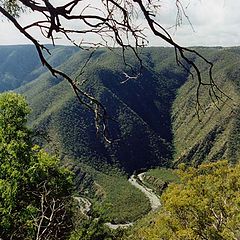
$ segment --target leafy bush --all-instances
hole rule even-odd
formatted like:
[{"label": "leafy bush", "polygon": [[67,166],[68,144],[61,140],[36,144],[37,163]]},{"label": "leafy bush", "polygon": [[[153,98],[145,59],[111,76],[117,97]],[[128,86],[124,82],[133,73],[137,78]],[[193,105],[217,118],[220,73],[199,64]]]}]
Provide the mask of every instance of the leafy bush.
[{"label": "leafy bush", "polygon": [[71,210],[70,212],[72,185],[72,176],[71,172],[64,168],[59,166],[59,160],[55,157],[50,155],[32,144],[31,134],[30,130],[26,127],[26,119],[30,109],[22,96],[14,93],[5,93],[0,95],[0,237],[4,239],[66,239],[71,229]]},{"label": "leafy bush", "polygon": [[240,215],[239,211],[240,197],[240,163],[235,166],[230,165],[227,161],[218,161],[220,162],[203,164],[196,168],[192,167],[188,169],[183,165],[180,166],[179,174],[181,177],[181,184],[171,184],[162,197],[162,202],[163,206],[160,212],[156,213],[154,218],[148,219],[148,223],[142,224],[129,239],[154,239],[175,240],[179,239],[190,240],[206,239],[211,240],[228,240],[239,239],[240,235]]}]

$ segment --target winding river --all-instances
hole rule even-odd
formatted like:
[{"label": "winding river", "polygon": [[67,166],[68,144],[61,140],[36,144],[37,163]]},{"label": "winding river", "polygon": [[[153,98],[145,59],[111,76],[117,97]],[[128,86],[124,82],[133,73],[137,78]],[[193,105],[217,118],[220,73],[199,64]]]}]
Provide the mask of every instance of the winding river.
[{"label": "winding river", "polygon": [[143,177],[144,173],[141,173],[136,176],[134,175],[131,176],[128,181],[135,187],[142,191],[146,196],[149,199],[151,206],[152,211],[154,211],[158,209],[161,205],[159,197],[153,192],[153,190],[145,186],[143,182]]},{"label": "winding river", "polygon": [[[132,175],[128,180],[133,186],[137,188],[144,193],[149,200],[151,206],[151,210],[154,211],[156,211],[161,205],[159,197],[154,193],[152,189],[149,188],[144,185],[143,177],[145,173],[142,173],[137,175]],[[87,198],[81,197],[75,197],[75,198],[79,203],[81,212],[88,217],[88,215],[87,215],[91,208],[91,203]],[[110,223],[105,223],[105,225],[112,229],[125,228],[127,228],[133,225],[135,223],[134,222],[123,224],[113,224],[109,222]]]}]

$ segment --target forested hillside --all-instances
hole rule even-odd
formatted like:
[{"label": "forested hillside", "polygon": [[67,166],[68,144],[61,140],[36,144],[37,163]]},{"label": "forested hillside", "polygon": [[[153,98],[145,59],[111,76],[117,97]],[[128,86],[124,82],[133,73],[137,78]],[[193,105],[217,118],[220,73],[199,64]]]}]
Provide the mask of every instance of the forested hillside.
[{"label": "forested hillside", "polygon": [[[196,97],[194,90],[197,86],[197,82],[190,78],[183,87],[179,89],[179,93],[174,103],[173,107],[172,120],[173,126],[175,154],[174,158],[177,165],[182,162],[189,163],[193,163],[197,165],[204,161],[216,161],[220,159],[227,159],[235,163],[240,157],[240,111],[239,107],[240,85],[240,48],[235,48],[211,48],[201,49],[201,53],[209,59],[214,65],[214,78],[218,86],[223,92],[221,99],[213,101],[210,97],[209,93],[206,88],[202,91],[199,98],[204,111],[199,110],[199,119],[197,119],[194,101]],[[206,77],[207,71],[202,64],[202,70]]]},{"label": "forested hillside", "polygon": [[[61,164],[70,168],[73,173],[74,190],[68,187],[63,189],[71,189],[71,225],[61,238],[74,240],[85,239],[158,239],[162,237],[166,239],[196,239],[203,236],[207,239],[235,239],[239,237],[239,223],[238,198],[239,186],[238,175],[239,163],[231,165],[240,160],[240,110],[239,106],[240,86],[240,48],[200,48],[196,49],[214,64],[213,78],[218,86],[213,89],[217,95],[210,95],[208,86],[201,86],[199,93],[199,108],[196,112],[196,106],[198,81],[186,64],[186,69],[176,65],[174,50],[170,48],[147,48],[142,50],[143,69],[139,78],[126,80],[126,74],[132,75],[131,69],[125,65],[118,48],[113,51],[102,48],[93,53],[84,51],[74,47],[58,46],[49,50],[53,53],[48,56],[48,61],[55,67],[62,70],[81,84],[81,88],[96,97],[105,107],[111,118],[109,128],[111,144],[103,140],[103,136],[96,134],[94,114],[79,103],[71,88],[65,80],[53,77],[40,63],[33,46],[2,46],[0,50],[0,91],[13,90],[25,95],[32,110],[28,118],[28,125],[34,132],[28,131],[32,146],[36,143],[42,145],[47,152],[43,157],[50,165],[58,160],[54,157],[50,157],[49,152],[60,157]],[[22,203],[32,204],[32,197],[25,201],[18,201],[25,198],[25,191],[18,190],[15,198],[15,191],[7,191],[14,197],[14,201],[3,198],[6,207],[2,215],[2,231],[7,237],[14,228],[20,229],[17,224],[24,220],[32,224],[28,217],[33,215],[15,215],[27,208]],[[17,145],[13,145],[13,149],[2,147],[4,160],[1,168],[6,169],[9,163],[5,149],[14,157],[13,165],[19,161],[30,155],[18,150]],[[22,119],[13,111],[18,105],[11,101],[7,102],[2,94],[2,107],[11,109],[12,116],[4,114],[12,119]],[[208,68],[204,63],[189,56],[200,69],[203,83],[207,81],[209,75]],[[154,194],[160,205],[158,196],[162,194],[161,208],[153,211],[152,200],[140,187]],[[137,71],[139,63],[132,54],[126,51],[126,61]],[[55,186],[55,179],[61,183],[67,183],[61,174],[53,178],[54,193],[60,193]],[[110,227],[116,228],[120,225],[134,226],[126,231],[113,231]],[[2,138],[8,140],[7,127],[2,126]],[[24,98],[19,95],[12,94],[13,98],[25,102]],[[56,174],[49,171],[49,176],[43,174],[43,179],[49,179]],[[20,237],[33,234],[22,229]],[[8,171],[11,181],[15,181],[13,171]],[[20,173],[17,184],[21,186],[23,178]],[[40,148],[33,148],[31,153],[35,156]],[[9,208],[16,212],[9,217]],[[8,118],[3,124],[10,127]],[[34,176],[27,171],[27,179]],[[18,136],[26,136],[10,130]],[[3,170],[2,180],[7,176]],[[82,68],[88,62],[82,75]],[[197,168],[187,167],[194,164]],[[157,166],[161,168],[147,170]],[[171,169],[178,166],[178,171]],[[218,161],[226,158],[229,161]],[[39,199],[34,206],[38,207]],[[20,142],[20,147],[26,146]],[[208,163],[200,165],[203,161]],[[88,61],[90,54],[92,58]],[[20,167],[19,172],[24,168]]]},{"label": "forested hillside", "polygon": [[[126,67],[117,49],[114,53],[106,49],[101,49],[94,53],[92,58],[88,64],[84,74],[78,77],[81,69],[90,53],[82,53],[78,48],[60,46],[52,49],[53,53],[47,60],[81,82],[87,80],[81,87],[98,98],[104,105],[114,121],[110,122],[110,129],[112,144],[108,144],[102,140],[101,136],[97,136],[94,126],[93,114],[88,110],[79,104],[70,87],[63,79],[56,79],[40,65],[33,47],[29,46],[0,47],[1,70],[0,91],[15,89],[26,96],[33,110],[30,117],[31,125],[42,132],[47,133],[51,142],[46,144],[49,149],[56,148],[64,159],[72,158],[100,169],[107,164],[115,166],[130,173],[140,168],[161,165],[169,166],[174,162],[200,163],[205,160],[215,160],[227,157],[234,162],[239,156],[239,74],[239,48],[198,48],[202,53],[214,63],[214,78],[223,91],[233,99],[219,103],[220,112],[210,98],[207,89],[201,90],[200,101],[206,113],[200,112],[201,123],[196,114],[195,107],[197,79],[193,79],[187,71],[176,65],[174,51],[170,48],[150,48],[142,50],[142,57],[144,65],[142,76],[136,80],[130,80],[123,83],[125,79],[124,72],[131,72]],[[136,69],[139,64],[132,55],[128,54],[126,59]],[[207,70],[203,64],[198,62],[204,77],[207,77]]]},{"label": "forested hillside", "polygon": [[[18,46],[1,46],[0,49],[0,91],[8,90],[12,90],[17,88],[27,83],[32,81],[38,77],[42,74],[47,71],[41,64],[37,53],[34,46],[16,45]],[[58,66],[68,59],[73,53],[79,50],[70,46],[65,48],[60,48],[52,49],[52,57],[47,55],[49,61],[54,67]]]},{"label": "forested hillside", "polygon": [[[102,140],[101,136],[96,136],[93,114],[79,104],[71,89],[65,81],[55,79],[49,74],[42,75],[36,80],[18,89],[29,99],[33,112],[31,116],[32,125],[48,133],[56,146],[63,155],[78,159],[99,168],[105,163],[122,168],[127,172],[131,172],[136,169],[158,165],[166,165],[172,157],[172,149],[171,144],[172,140],[171,123],[171,106],[178,88],[185,82],[187,74],[180,68],[175,67],[173,49],[149,49],[142,54],[146,65],[142,75],[139,79],[122,83],[125,79],[123,74],[126,70],[121,57],[106,50],[96,52],[80,80],[89,79],[83,86],[101,101],[114,121],[110,121],[110,132],[113,144],[108,144]],[[83,55],[78,51],[59,67],[75,78],[78,74],[75,69],[80,69],[87,55]],[[127,60],[134,65],[138,65],[131,54]],[[157,51],[162,57],[158,56]]]}]

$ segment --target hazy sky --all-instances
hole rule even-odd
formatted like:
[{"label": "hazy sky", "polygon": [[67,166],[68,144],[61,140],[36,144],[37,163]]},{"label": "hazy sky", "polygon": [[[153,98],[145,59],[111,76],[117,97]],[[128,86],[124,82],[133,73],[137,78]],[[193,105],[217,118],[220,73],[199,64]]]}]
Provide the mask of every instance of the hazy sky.
[{"label": "hazy sky", "polygon": [[[182,0],[184,6],[187,14],[193,26],[194,31],[186,19],[184,19],[183,24],[176,30],[172,27],[170,30],[174,40],[185,46],[194,46],[198,45],[205,46],[233,46],[240,45],[240,16],[239,12],[240,6],[240,1],[232,0]],[[13,26],[1,17],[0,18],[3,21],[0,21],[0,44],[22,44],[29,43]],[[167,28],[169,28],[174,25],[176,18],[176,13],[175,0],[160,0],[161,7],[157,19],[162,24]],[[161,46],[165,44],[157,38],[149,34],[150,45],[158,46],[159,45]],[[20,21],[23,25],[27,24],[33,18],[33,14],[25,14],[21,17]],[[63,40],[59,40],[58,43],[63,44],[67,44],[68,42]],[[64,0],[55,0],[56,3],[64,2]]]}]

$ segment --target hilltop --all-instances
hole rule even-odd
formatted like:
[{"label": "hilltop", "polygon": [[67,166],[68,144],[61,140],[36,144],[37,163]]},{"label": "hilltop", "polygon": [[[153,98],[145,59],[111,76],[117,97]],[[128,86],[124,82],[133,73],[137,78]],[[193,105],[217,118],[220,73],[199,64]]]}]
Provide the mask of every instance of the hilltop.
[{"label": "hilltop", "polygon": [[[123,72],[128,71],[117,49],[114,53],[106,49],[101,49],[95,52],[79,81],[88,80],[81,86],[104,104],[108,112],[114,119],[110,124],[111,138],[115,140],[112,144],[108,144],[100,137],[96,135],[93,114],[88,110],[79,104],[69,85],[62,79],[56,79],[40,65],[35,51],[32,46],[7,46],[0,48],[1,90],[16,90],[26,96],[33,110],[30,119],[31,126],[40,131],[47,133],[51,142],[45,143],[47,148],[55,148],[59,152],[63,159],[73,159],[95,167],[99,170],[104,169],[108,166],[113,166],[130,173],[137,169],[155,166],[169,166],[180,162],[184,162],[197,164],[203,161],[214,161],[225,157],[235,162],[239,155],[239,70],[239,48],[197,48],[203,55],[214,63],[214,78],[217,84],[232,100],[225,101],[218,104],[218,108],[214,105],[208,94],[207,89],[201,90],[200,101],[207,113],[200,112],[201,123],[196,114],[195,107],[197,80],[190,75],[187,71],[176,65],[173,48],[146,48],[141,52],[144,65],[142,76],[136,80],[130,80],[124,83],[124,76]],[[48,58],[50,63],[69,74],[73,78],[77,77],[89,54],[73,47],[59,46],[51,49],[52,53]],[[127,53],[127,61],[137,68],[138,63],[131,53]],[[196,62],[201,67],[203,77],[207,77],[207,67],[200,62]]]}]

